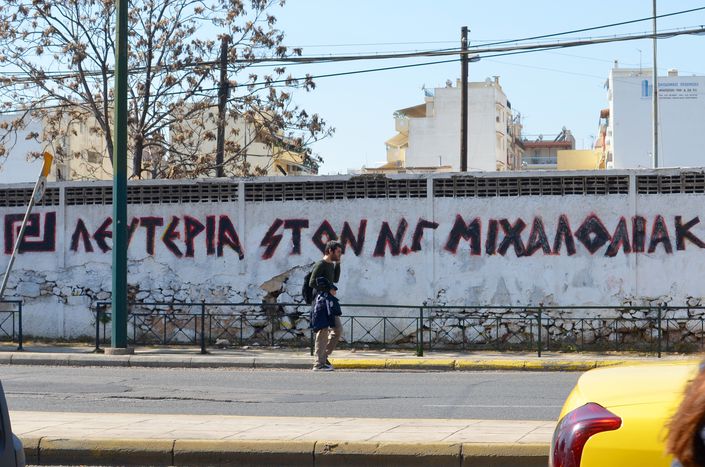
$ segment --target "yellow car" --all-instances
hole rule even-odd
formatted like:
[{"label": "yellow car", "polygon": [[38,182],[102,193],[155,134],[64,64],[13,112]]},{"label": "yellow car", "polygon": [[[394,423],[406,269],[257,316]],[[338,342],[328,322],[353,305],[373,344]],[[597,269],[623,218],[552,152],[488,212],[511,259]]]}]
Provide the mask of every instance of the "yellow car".
[{"label": "yellow car", "polygon": [[549,466],[554,467],[659,466],[670,467],[672,459],[665,452],[668,422],[680,403],[685,386],[697,373],[699,361],[684,361],[675,363],[664,363],[614,367],[591,370],[582,375],[563,406],[554,434],[551,448]]}]

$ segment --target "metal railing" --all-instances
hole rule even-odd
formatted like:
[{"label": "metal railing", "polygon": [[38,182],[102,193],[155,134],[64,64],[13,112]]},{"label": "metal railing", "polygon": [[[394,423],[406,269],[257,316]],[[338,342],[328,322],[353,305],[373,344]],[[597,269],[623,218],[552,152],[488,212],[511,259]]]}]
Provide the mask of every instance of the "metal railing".
[{"label": "metal railing", "polygon": [[[159,345],[182,344],[199,346],[201,353],[207,353],[206,348],[221,339],[237,345],[308,347],[313,351],[313,334],[310,328],[310,305],[298,303],[267,303],[191,302],[175,303],[153,302],[129,303],[128,324],[128,341],[136,345]],[[406,315],[385,316],[368,314],[341,317],[344,330],[341,346],[406,347],[416,347],[415,341],[421,342],[420,317],[415,307],[406,307],[375,305],[346,305],[346,308],[387,309],[407,309]],[[107,342],[111,312],[108,308],[111,302],[95,302],[95,350],[100,351],[102,343]],[[411,333],[413,337],[405,344],[400,341],[400,336]]]},{"label": "metal railing", "polygon": [[0,341],[7,340],[18,343],[17,351],[23,351],[23,344],[22,309],[23,304],[23,300],[14,300],[2,299],[0,302]]},{"label": "metal railing", "polygon": [[[344,331],[340,344],[342,348],[384,348],[413,349],[420,357],[425,350],[533,350],[540,357],[544,351],[638,351],[655,353],[660,357],[663,352],[677,351],[684,352],[705,350],[705,307],[673,306],[543,306],[531,307],[509,306],[420,306],[357,304],[344,304],[342,322]],[[198,345],[202,353],[222,338],[230,345],[246,345],[308,347],[313,351],[313,334],[309,327],[310,306],[299,303],[235,303],[202,301],[181,303],[149,302],[129,303],[128,338],[133,345]],[[101,344],[107,342],[111,302],[97,302],[95,309],[95,349],[100,352]]]}]

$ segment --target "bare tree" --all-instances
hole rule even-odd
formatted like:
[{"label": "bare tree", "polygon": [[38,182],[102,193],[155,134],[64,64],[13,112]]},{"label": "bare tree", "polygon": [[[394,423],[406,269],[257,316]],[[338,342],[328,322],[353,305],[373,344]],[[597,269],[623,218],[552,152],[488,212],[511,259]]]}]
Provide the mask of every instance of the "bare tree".
[{"label": "bare tree", "polygon": [[[285,4],[283,0],[142,0],[129,5],[129,148],[132,178],[191,177],[212,175],[215,171],[215,126],[211,114],[215,105],[219,82],[219,51],[222,37],[229,38],[228,59],[229,92],[225,159],[230,174],[241,175],[262,172],[267,165],[246,160],[253,144],[262,144],[269,153],[269,160],[283,149],[300,155],[302,163],[315,167],[318,161],[311,153],[309,144],[333,132],[320,117],[297,107],[292,101],[291,90],[297,88],[312,90],[315,86],[311,78],[293,79],[281,65],[262,68],[255,63],[262,57],[280,58],[301,54],[301,50],[284,47],[284,33],[275,27],[276,20],[270,11]],[[0,128],[0,160],[6,156],[11,133],[21,130],[27,118],[41,119],[45,128],[44,138],[53,142],[59,158],[84,157],[80,154],[71,154],[66,144],[67,136],[92,135],[101,140],[105,157],[113,163],[112,122],[113,118],[112,89],[115,48],[114,39],[115,0],[3,0],[0,16],[0,112],[19,111],[18,117]],[[253,138],[243,138],[243,132],[255,134]]]}]

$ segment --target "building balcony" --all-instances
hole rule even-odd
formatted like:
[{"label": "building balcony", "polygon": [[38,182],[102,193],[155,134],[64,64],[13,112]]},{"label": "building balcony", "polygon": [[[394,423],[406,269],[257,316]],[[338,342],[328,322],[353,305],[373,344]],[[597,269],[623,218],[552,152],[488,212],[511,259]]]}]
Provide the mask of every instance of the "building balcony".
[{"label": "building balcony", "polygon": [[557,156],[527,156],[525,155],[522,160],[524,164],[529,165],[557,165]]}]

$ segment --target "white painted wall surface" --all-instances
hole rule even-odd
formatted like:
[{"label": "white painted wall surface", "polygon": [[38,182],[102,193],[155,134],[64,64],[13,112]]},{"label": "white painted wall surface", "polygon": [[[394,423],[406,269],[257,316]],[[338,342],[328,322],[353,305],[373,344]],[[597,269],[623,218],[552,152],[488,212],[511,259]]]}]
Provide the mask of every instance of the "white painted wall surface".
[{"label": "white painted wall surface", "polygon": [[[659,167],[699,167],[705,164],[705,121],[702,117],[705,113],[705,76],[668,76],[659,78]],[[652,90],[653,82],[650,73],[617,69],[612,71],[610,78],[610,86],[612,98],[610,105],[610,120],[613,140],[614,168],[652,168],[652,100],[650,91],[645,93],[644,81]]]},{"label": "white painted wall surface", "polygon": [[[259,302],[276,287],[279,303],[299,301],[303,276],[321,255],[313,241],[316,232],[326,221],[339,237],[346,221],[357,238],[361,222],[366,221],[365,242],[358,256],[348,247],[344,260],[339,295],[343,303],[485,305],[614,305],[664,302],[679,305],[705,298],[705,250],[686,237],[680,250],[677,245],[676,216],[682,216],[681,224],[698,219],[688,232],[705,243],[705,211],[702,194],[637,195],[633,193],[616,195],[517,196],[486,198],[364,199],[328,201],[293,201],[131,205],[127,213],[136,225],[129,249],[129,281],[132,299],[146,301],[192,301]],[[87,206],[56,206],[36,208],[42,219],[40,235],[27,240],[45,239],[46,215],[53,212],[57,222],[54,251],[20,254],[9,282],[9,296],[25,300],[25,334],[52,337],[90,336],[94,333],[92,303],[109,298],[111,253],[101,251],[99,227],[111,216],[111,206]],[[467,225],[477,218],[480,225],[479,253],[473,254],[470,240],[459,239],[454,253],[448,239],[460,215]],[[243,248],[243,258],[226,244],[220,257],[217,250],[218,225],[222,216],[232,222]],[[388,246],[374,253],[385,222],[394,235],[403,219],[408,223],[397,255]],[[571,255],[566,246],[554,248],[560,216],[567,218],[576,250]],[[645,251],[634,253],[634,219],[642,215],[645,220]],[[0,247],[6,247],[7,216],[24,212],[18,207],[0,207]],[[599,241],[599,231],[580,236],[579,229],[590,218],[605,237],[592,254],[582,242]],[[648,251],[658,215],[663,217],[668,242],[655,242],[653,252]],[[526,223],[515,243],[500,251],[507,238],[506,227],[516,226],[519,219]],[[606,255],[615,238],[622,217],[629,246],[617,242],[614,256]],[[148,227],[151,217],[163,224],[154,228],[154,253],[148,253]],[[192,257],[188,253],[185,224],[188,218],[194,233]],[[208,216],[215,216],[215,235],[209,255]],[[544,246],[534,226],[535,218],[542,221],[546,237]],[[294,226],[302,220],[301,234],[300,251],[296,251]],[[489,234],[493,220],[499,224],[493,249]],[[517,254],[516,248],[527,248],[532,242],[537,247],[533,254]],[[413,237],[418,228],[424,233],[414,252]],[[178,252],[169,250],[168,224],[173,223],[171,242]],[[0,268],[4,269],[9,255],[0,254]],[[279,238],[279,243],[268,258],[265,252]],[[84,224],[89,236],[81,237],[79,224]],[[61,189],[79,184],[60,184]]]}]

